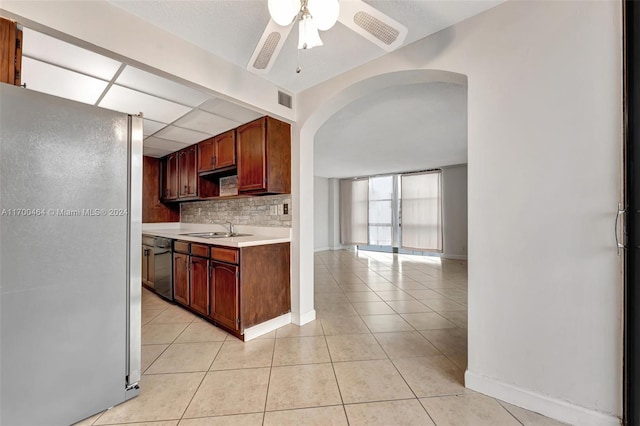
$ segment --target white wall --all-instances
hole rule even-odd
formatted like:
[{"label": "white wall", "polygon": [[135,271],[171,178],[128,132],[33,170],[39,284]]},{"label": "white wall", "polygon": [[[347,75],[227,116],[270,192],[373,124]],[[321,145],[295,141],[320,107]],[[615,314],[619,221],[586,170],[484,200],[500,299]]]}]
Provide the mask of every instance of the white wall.
[{"label": "white wall", "polygon": [[456,166],[442,168],[443,234],[443,257],[451,259],[467,259],[468,246],[467,217],[467,165],[458,165]]},{"label": "white wall", "polygon": [[329,213],[329,179],[316,176],[314,180],[314,251],[328,250],[330,248],[329,237],[329,230],[330,226],[329,222],[330,218]]},{"label": "white wall", "polygon": [[[621,103],[621,2],[569,2],[511,1],[301,93],[298,98],[298,122],[301,146],[312,143],[314,133],[335,110],[363,95],[367,87],[383,86],[406,70],[448,70],[468,76],[469,365],[465,381],[469,387],[574,424],[617,424],[622,411],[622,282],[612,229],[620,189]],[[313,174],[301,170],[300,187],[309,187]],[[308,215],[301,215],[300,229],[305,229]],[[406,73],[406,81],[416,78],[419,73]],[[301,269],[301,277],[313,272],[313,268]],[[308,150],[306,161],[314,156]]]}]

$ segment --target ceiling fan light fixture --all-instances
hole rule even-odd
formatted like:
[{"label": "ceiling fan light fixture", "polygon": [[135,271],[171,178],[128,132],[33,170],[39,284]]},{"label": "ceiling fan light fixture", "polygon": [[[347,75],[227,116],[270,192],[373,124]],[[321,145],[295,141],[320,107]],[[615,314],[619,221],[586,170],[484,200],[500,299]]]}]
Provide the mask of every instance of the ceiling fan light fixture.
[{"label": "ceiling fan light fixture", "polygon": [[268,0],[268,9],[271,17],[279,26],[287,26],[291,24],[300,11],[301,7],[302,7],[301,0]]},{"label": "ceiling fan light fixture", "polygon": [[338,0],[308,0],[307,6],[310,13],[313,18],[318,30],[324,31],[328,30],[334,26],[339,16],[339,4]]},{"label": "ceiling fan light fixture", "polygon": [[299,38],[298,49],[310,49],[317,46],[321,46],[324,44],[320,38],[316,24],[311,16],[307,14],[303,14],[299,21]]}]

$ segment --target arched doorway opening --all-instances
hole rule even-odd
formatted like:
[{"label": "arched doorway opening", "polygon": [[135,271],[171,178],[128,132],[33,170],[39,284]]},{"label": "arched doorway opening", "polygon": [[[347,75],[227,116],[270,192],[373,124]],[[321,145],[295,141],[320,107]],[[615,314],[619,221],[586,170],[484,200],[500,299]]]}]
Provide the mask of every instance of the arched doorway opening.
[{"label": "arched doorway opening", "polygon": [[[294,245],[299,245],[292,250],[294,268],[293,275],[293,321],[302,324],[315,318],[317,313],[314,308],[314,190],[314,143],[323,126],[342,111],[359,104],[366,104],[374,94],[392,94],[396,91],[402,93],[410,92],[411,88],[440,87],[449,86],[463,88],[465,105],[464,112],[464,143],[466,152],[466,95],[467,77],[461,74],[438,70],[410,70],[383,74],[363,80],[347,88],[324,104],[316,107],[311,115],[305,119],[298,121],[300,127],[294,129],[294,164],[294,179],[298,184],[294,186],[293,197],[298,199],[297,213],[293,221]],[[421,167],[408,163],[404,168],[388,169],[389,172],[411,171],[413,169],[440,167],[463,162],[458,160],[451,162],[445,160],[437,165],[427,159]],[[296,315],[296,307],[301,314]],[[402,150],[401,143],[397,149]]]}]

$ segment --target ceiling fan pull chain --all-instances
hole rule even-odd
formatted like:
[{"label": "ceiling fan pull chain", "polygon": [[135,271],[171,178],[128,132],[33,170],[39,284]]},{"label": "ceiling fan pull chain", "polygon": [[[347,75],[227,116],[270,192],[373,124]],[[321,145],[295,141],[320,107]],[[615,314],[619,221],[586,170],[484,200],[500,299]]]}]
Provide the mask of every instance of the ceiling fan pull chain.
[{"label": "ceiling fan pull chain", "polygon": [[300,49],[296,49],[297,53],[297,64],[298,64],[295,72],[299,74],[302,70],[300,63]]}]

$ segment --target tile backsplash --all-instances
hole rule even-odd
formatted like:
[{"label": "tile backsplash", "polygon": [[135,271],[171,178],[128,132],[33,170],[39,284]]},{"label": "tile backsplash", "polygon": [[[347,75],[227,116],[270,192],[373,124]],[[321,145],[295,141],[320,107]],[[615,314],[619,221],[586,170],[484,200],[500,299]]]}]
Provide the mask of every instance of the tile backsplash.
[{"label": "tile backsplash", "polygon": [[[282,209],[284,204],[288,205],[289,213],[291,209],[291,194],[282,195],[258,196],[243,198],[233,198],[217,200],[186,202],[181,204],[180,222],[187,223],[198,223],[202,224],[231,222],[236,225],[291,227],[291,214],[280,214],[278,208]],[[277,210],[278,214],[271,214],[273,210]]]}]

